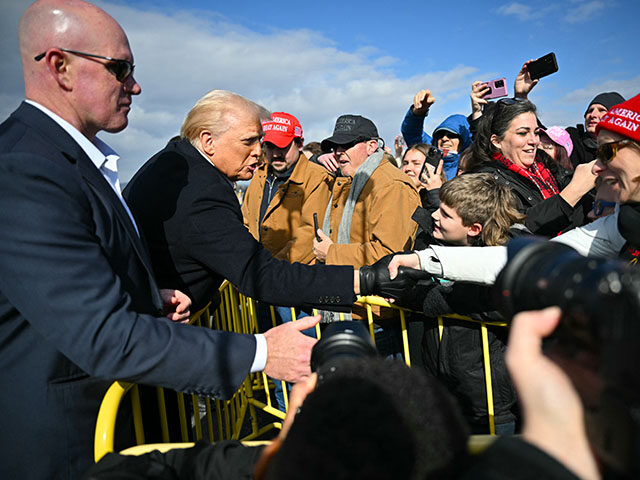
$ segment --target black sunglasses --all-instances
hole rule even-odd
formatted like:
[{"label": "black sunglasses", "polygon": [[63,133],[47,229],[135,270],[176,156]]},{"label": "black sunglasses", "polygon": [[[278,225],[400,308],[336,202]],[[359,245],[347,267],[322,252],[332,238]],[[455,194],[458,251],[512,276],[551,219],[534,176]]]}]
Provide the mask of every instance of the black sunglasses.
[{"label": "black sunglasses", "polygon": [[341,148],[346,151],[347,150],[353,147],[358,144],[369,140],[369,138],[364,138],[364,137],[361,139],[359,138],[351,142],[344,144],[334,144],[332,148],[332,152],[336,152],[338,148]]},{"label": "black sunglasses", "polygon": [[513,105],[517,103],[526,100],[524,99],[515,97],[513,98],[503,98],[497,101],[496,103],[500,105]]},{"label": "black sunglasses", "polygon": [[640,149],[640,146],[635,141],[628,139],[622,139],[622,140],[611,142],[597,146],[596,157],[598,159],[605,165],[609,164],[613,159],[616,155],[619,149],[627,145],[634,145]]},{"label": "black sunglasses", "polygon": [[[103,64],[108,71],[115,76],[118,81],[124,83],[133,72],[135,67],[132,63],[126,60],[112,58],[112,57],[97,55],[63,48],[59,48],[59,50],[76,55],[107,60],[110,62]],[[35,62],[40,61],[46,55],[46,51],[34,57]]]}]

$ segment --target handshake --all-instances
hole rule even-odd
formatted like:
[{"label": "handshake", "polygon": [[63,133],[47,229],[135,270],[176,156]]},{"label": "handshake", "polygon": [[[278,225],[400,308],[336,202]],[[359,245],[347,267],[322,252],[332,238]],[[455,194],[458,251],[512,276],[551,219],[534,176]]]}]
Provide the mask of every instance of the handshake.
[{"label": "handshake", "polygon": [[371,265],[361,267],[359,271],[360,279],[360,295],[378,295],[385,298],[397,300],[402,300],[405,295],[421,280],[428,280],[431,284],[432,278],[430,274],[421,270],[400,266],[397,275],[394,279],[390,279],[389,264],[394,256],[394,254],[389,254]]}]

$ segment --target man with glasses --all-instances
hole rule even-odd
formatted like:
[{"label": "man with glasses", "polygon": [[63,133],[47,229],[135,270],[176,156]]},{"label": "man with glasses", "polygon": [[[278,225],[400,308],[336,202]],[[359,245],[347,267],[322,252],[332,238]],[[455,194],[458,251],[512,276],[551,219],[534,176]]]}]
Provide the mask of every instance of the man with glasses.
[{"label": "man with glasses", "polygon": [[[96,136],[99,131],[118,132],[126,128],[132,97],[142,92],[133,75],[133,58],[126,35],[114,19],[94,5],[77,0],[40,0],[29,7],[19,21],[19,42],[24,75],[26,100],[0,127],[0,339],[0,369],[5,392],[0,398],[0,410],[4,413],[0,439],[1,446],[0,478],[78,479],[92,462],[95,423],[99,405],[111,382],[116,379],[161,386],[212,397],[230,398],[250,371],[263,370],[273,377],[296,381],[310,373],[309,360],[313,341],[286,324],[262,335],[240,335],[175,324],[163,316],[163,308],[174,310],[167,316],[178,321],[188,317],[190,299],[176,290],[158,290],[148,253],[137,225],[121,194],[117,171],[118,155]],[[350,305],[353,295],[354,271],[344,268],[345,287]],[[258,142],[262,133],[258,123],[254,137]]]}]

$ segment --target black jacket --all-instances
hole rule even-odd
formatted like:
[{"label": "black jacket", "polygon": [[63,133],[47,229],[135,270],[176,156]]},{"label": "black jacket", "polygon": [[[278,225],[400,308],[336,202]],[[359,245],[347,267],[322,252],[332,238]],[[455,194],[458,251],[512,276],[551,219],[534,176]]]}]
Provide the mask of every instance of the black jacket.
[{"label": "black jacket", "polygon": [[[589,196],[574,207],[570,205],[559,195],[553,195],[545,200],[536,185],[528,179],[510,170],[499,161],[482,163],[468,173],[490,173],[499,182],[511,188],[517,202],[519,211],[527,216],[524,224],[533,234],[547,236],[554,236],[563,231],[584,225],[590,202]],[[572,173],[551,162],[545,162],[547,166],[556,179],[559,191],[566,187],[571,179]]]},{"label": "black jacket", "polygon": [[152,263],[158,283],[180,289],[192,298],[196,311],[212,299],[222,281],[226,278],[245,295],[274,305],[297,306],[349,311],[354,300],[353,285],[353,268],[344,266],[310,266],[277,260],[252,236],[244,225],[241,210],[230,181],[185,139],[169,144],[142,167],[127,185],[124,195],[142,232],[148,241]]},{"label": "black jacket", "polygon": [[574,127],[567,127],[566,130],[569,134],[573,144],[573,150],[570,157],[571,162],[575,168],[578,164],[591,162],[595,158],[597,146],[597,141],[585,131],[584,125],[579,124]]}]

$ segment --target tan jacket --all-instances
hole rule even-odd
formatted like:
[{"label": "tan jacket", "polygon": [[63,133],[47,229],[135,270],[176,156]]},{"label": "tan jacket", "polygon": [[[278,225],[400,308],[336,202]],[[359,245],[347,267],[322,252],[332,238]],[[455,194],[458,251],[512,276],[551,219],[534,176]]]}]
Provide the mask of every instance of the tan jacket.
[{"label": "tan jacket", "polygon": [[245,194],[242,210],[245,224],[253,236],[278,259],[307,264],[315,264],[316,260],[312,250],[314,232],[313,213],[317,213],[320,228],[331,192],[332,176],[322,167],[309,161],[302,152],[292,173],[286,182],[281,185],[268,206],[261,227],[259,223],[260,208],[267,176],[268,165],[261,166],[256,172]]},{"label": "tan jacket", "polygon": [[[351,228],[349,244],[334,244],[329,247],[325,264],[351,265],[356,268],[373,263],[387,254],[411,249],[416,234],[417,224],[410,218],[420,203],[420,197],[410,178],[384,159],[373,173],[364,187],[355,206]],[[351,185],[351,177],[338,177],[334,184],[331,211],[331,232],[325,232],[335,243],[341,218]]]}]

